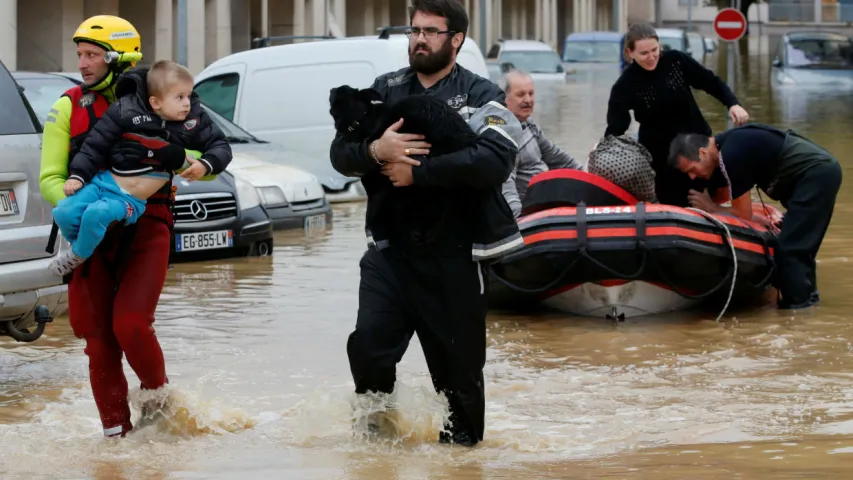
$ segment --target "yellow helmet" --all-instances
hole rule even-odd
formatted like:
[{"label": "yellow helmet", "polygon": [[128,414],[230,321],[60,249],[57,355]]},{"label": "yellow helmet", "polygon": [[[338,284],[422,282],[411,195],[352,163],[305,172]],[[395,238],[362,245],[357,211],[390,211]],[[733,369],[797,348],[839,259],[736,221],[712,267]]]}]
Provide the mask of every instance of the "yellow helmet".
[{"label": "yellow helmet", "polygon": [[128,63],[133,67],[142,57],[140,35],[131,23],[120,17],[108,15],[97,15],[87,19],[77,28],[72,39],[76,43],[83,41],[95,44],[111,52],[116,52],[120,55],[112,54],[108,59],[108,63]]}]

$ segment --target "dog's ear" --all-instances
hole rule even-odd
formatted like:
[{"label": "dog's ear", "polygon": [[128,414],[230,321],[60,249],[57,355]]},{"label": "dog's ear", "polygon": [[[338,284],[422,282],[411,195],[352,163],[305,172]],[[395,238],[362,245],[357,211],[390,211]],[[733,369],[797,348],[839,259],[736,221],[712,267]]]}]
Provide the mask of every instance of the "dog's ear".
[{"label": "dog's ear", "polygon": [[330,91],[330,95],[329,99],[331,104],[340,102],[344,102],[352,98],[356,93],[357,95],[357,90],[345,84],[338,87],[332,88]]},{"label": "dog's ear", "polygon": [[372,88],[363,89],[358,92],[358,97],[367,104],[369,104],[374,101],[378,102],[382,102],[382,97],[378,91]]}]

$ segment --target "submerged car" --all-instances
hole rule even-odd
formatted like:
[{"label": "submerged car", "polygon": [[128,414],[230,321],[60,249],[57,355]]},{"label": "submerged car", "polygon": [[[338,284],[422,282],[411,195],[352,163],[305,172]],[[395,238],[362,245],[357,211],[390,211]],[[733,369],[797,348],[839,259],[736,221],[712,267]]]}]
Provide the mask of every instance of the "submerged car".
[{"label": "submerged car", "polygon": [[596,68],[617,69],[624,63],[622,42],[624,34],[608,31],[593,31],[589,32],[576,32],[569,35],[565,38],[563,46],[562,61],[571,64],[571,68]]},{"label": "submerged car", "polygon": [[835,33],[818,31],[816,32],[791,32],[781,36],[771,68],[771,78],[777,85],[820,86],[834,86],[849,87],[853,86],[853,42],[849,37]]},{"label": "submerged car", "polygon": [[[259,194],[251,183],[227,171],[208,181],[189,182],[176,175],[172,184],[178,187],[173,211],[175,220],[172,254],[173,259],[180,259],[188,254],[203,251],[205,255],[229,256],[244,255],[267,255],[271,253],[273,244],[272,223],[260,200]],[[34,114],[42,127],[50,109],[63,92],[81,82],[67,75],[33,72],[13,72],[12,75],[33,107]],[[36,157],[35,164],[38,170],[39,161]],[[36,186],[38,181],[36,172]]]},{"label": "submerged car", "polygon": [[694,59],[701,63],[704,61],[706,54],[706,47],[705,43],[704,38],[701,34],[694,32],[688,32],[687,35],[689,44],[689,48]]},{"label": "submerged car", "polygon": [[687,33],[684,30],[675,28],[659,28],[655,30],[659,38],[662,49],[678,50],[693,56],[694,54],[691,43]]},{"label": "submerged car", "polygon": [[[332,220],[332,211],[324,187],[316,176],[302,169],[291,166],[291,161],[305,163],[309,161],[307,155],[282,148],[278,144],[262,141],[208,107],[204,106],[205,110],[223,131],[231,145],[234,157],[227,170],[239,174],[257,188],[260,199],[272,221],[275,229],[303,228],[310,235],[319,230],[325,230]],[[361,183],[357,181],[357,186],[361,188]]]},{"label": "submerged car", "polygon": [[490,77],[500,73],[499,65],[510,64],[515,68],[525,71],[537,82],[543,80],[565,82],[567,75],[567,71],[561,60],[560,56],[546,43],[533,40],[505,40],[501,39],[490,47],[486,57],[486,62],[490,69]]}]

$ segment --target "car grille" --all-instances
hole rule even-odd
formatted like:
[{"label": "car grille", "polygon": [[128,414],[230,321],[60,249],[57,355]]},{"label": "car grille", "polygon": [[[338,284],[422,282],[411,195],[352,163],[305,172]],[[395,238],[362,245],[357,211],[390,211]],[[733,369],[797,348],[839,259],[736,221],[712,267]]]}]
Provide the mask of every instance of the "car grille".
[{"label": "car grille", "polygon": [[319,208],[323,206],[323,198],[319,198],[321,199],[309,200],[310,201],[293,202],[290,204],[292,211],[300,211]]},{"label": "car grille", "polygon": [[235,218],[237,215],[237,205],[236,200],[232,194],[228,193],[202,193],[198,194],[176,195],[174,215],[175,215],[175,223],[188,223]]}]

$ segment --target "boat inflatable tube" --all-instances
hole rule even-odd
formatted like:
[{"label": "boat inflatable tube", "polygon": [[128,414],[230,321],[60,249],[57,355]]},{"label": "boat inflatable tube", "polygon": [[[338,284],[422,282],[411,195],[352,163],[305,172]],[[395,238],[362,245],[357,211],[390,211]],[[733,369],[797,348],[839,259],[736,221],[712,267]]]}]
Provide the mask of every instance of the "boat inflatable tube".
[{"label": "boat inflatable tube", "polygon": [[[562,169],[541,173],[531,179],[519,224],[526,246],[491,266],[490,302],[497,307],[529,307],[541,303],[573,314],[615,316],[635,316],[683,309],[703,301],[753,299],[766,293],[775,269],[773,257],[776,234],[759,223],[744,220],[729,214],[711,214],[674,206],[637,202],[628,192],[600,177],[581,171]],[[782,215],[776,210],[758,203],[754,209],[777,220]],[[736,269],[732,254],[732,247],[736,256]],[[736,274],[732,296],[731,282]]]}]

